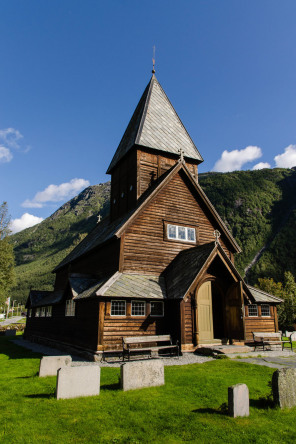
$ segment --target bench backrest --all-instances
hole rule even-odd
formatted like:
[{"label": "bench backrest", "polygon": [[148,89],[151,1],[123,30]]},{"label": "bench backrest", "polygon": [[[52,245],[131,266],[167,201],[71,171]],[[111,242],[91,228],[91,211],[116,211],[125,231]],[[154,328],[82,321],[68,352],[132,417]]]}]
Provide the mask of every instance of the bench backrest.
[{"label": "bench backrest", "polygon": [[171,341],[171,339],[170,335],[159,335],[157,336],[141,336],[127,337],[123,337],[122,339],[124,344],[136,344],[147,343],[162,342],[166,342]]},{"label": "bench backrest", "polygon": [[256,338],[264,338],[269,339],[280,340],[281,338],[281,333],[279,332],[252,332],[254,340]]}]

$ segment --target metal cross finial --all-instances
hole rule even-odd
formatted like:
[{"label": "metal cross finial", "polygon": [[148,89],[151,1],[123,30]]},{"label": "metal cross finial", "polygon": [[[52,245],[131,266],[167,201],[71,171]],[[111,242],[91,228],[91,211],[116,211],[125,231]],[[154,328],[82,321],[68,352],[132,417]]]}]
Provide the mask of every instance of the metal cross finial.
[{"label": "metal cross finial", "polygon": [[182,149],[178,149],[178,151],[180,154],[180,160],[183,161],[184,161],[184,150]]},{"label": "metal cross finial", "polygon": [[97,219],[97,222],[100,223],[101,221],[101,216],[100,213]]},{"label": "metal cross finial", "polygon": [[214,230],[213,235],[214,233],[215,241],[216,246],[219,242],[219,239],[221,235],[221,234],[218,230]]},{"label": "metal cross finial", "polygon": [[155,46],[153,46],[153,56],[152,60],[153,64],[152,74],[155,74]]}]

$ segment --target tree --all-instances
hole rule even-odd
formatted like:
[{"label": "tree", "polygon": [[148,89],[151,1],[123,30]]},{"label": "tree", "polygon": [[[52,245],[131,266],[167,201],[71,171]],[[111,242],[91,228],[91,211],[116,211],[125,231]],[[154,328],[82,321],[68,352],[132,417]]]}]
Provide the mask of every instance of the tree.
[{"label": "tree", "polygon": [[7,203],[3,202],[0,206],[0,303],[3,304],[9,295],[9,291],[15,283],[15,276],[14,267],[15,265],[13,248],[9,238],[10,231],[9,226],[10,218],[8,214],[8,210]]},{"label": "tree", "polygon": [[279,325],[282,330],[286,329],[290,330],[293,326],[296,321],[296,283],[293,274],[290,272],[285,272],[284,277],[284,282],[274,282],[272,278],[258,278],[258,287],[262,290],[268,293],[283,299],[283,303],[279,305],[278,310],[278,317]]}]

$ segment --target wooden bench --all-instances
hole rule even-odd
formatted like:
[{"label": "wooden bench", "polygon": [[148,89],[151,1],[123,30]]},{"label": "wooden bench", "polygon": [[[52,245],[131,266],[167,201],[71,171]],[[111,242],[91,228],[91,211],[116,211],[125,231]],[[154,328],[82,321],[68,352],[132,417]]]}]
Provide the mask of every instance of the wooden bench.
[{"label": "wooden bench", "polygon": [[281,332],[268,333],[266,332],[252,332],[253,336],[254,344],[254,352],[258,346],[262,346],[264,351],[265,350],[265,346],[267,346],[271,348],[271,346],[276,345],[282,345],[282,351],[284,347],[284,343],[288,343],[291,341],[283,341],[281,336]]},{"label": "wooden bench", "polygon": [[178,340],[175,346],[173,343],[170,335],[159,335],[157,336],[146,336],[122,337],[123,348],[123,352],[122,359],[124,361],[125,356],[127,355],[129,360],[132,353],[146,352],[150,354],[150,358],[161,350],[169,350],[171,355],[175,352],[179,358],[179,345]]}]

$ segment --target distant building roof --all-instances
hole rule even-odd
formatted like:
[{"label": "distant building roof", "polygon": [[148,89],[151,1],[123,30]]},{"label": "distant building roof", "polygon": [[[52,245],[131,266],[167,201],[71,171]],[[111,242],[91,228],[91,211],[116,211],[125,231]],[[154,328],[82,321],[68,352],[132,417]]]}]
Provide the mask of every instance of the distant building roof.
[{"label": "distant building roof", "polygon": [[26,304],[26,308],[30,308],[52,305],[61,302],[61,301],[63,297],[63,291],[48,291],[30,290],[29,296]]},{"label": "distant building roof", "polygon": [[201,163],[203,159],[176,112],[164,91],[154,75],[153,75],[144,92],[138,104],[116,151],[107,171],[109,174],[121,158],[135,145],[146,147],[161,151],[179,155],[179,150],[182,149],[185,157],[196,160]]},{"label": "distant building roof", "polygon": [[257,288],[248,285],[248,289],[249,289],[256,302],[264,302],[275,303],[279,303],[283,302],[283,299],[281,299],[265,292]]}]

